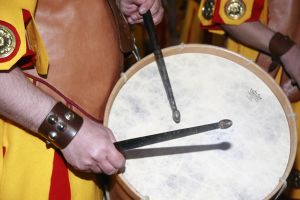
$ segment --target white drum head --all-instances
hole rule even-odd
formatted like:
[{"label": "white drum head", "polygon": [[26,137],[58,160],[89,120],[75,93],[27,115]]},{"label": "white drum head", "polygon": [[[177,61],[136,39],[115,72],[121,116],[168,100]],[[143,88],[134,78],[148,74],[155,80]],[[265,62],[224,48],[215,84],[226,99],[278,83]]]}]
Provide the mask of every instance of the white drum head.
[{"label": "white drum head", "polygon": [[106,114],[105,123],[113,132],[118,140],[122,140],[178,129],[218,122],[222,119],[232,119],[233,125],[229,129],[217,130],[144,147],[127,152],[126,172],[119,177],[141,197],[146,196],[153,200],[213,199],[232,200],[238,199],[255,200],[269,198],[275,194],[283,184],[291,168],[295,156],[296,140],[295,122],[292,118],[292,111],[287,99],[271,78],[252,62],[226,50],[214,47],[199,45],[189,45],[170,48],[164,50],[165,60],[177,106],[181,114],[181,122],[177,125],[172,119],[172,114],[162,82],[154,58],[150,56],[132,68],[127,74],[127,80],[123,79],[119,82],[110,99]]}]

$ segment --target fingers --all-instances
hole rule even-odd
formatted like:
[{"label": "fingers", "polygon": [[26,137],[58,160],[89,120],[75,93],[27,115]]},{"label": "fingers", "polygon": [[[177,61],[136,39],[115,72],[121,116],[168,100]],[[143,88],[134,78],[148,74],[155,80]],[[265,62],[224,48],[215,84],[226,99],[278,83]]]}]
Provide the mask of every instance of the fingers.
[{"label": "fingers", "polygon": [[[117,173],[120,169],[124,168],[125,164],[125,159],[123,155],[117,150],[113,144],[116,140],[112,132],[109,128],[103,127],[104,132],[105,131],[108,141],[104,144],[102,145],[107,145],[106,148],[106,149],[101,152],[98,153],[98,155],[95,155],[95,159],[97,162],[97,164],[101,169],[103,173],[110,175]],[[106,156],[104,158],[103,156],[106,152]]]},{"label": "fingers", "polygon": [[122,167],[116,167],[111,164],[112,162],[116,162],[115,161],[111,161],[107,159],[109,158],[105,158],[98,161],[96,159],[95,162],[92,164],[94,165],[89,166],[89,170],[87,170],[87,172],[91,172],[101,174],[99,173],[104,173],[108,175],[110,175],[118,173],[121,168],[122,170]]},{"label": "fingers", "polygon": [[145,14],[149,9],[150,11],[155,25],[159,24],[162,20],[164,12],[164,10],[162,4],[160,0],[156,0],[152,1],[147,1],[143,4],[140,6],[139,11],[140,14]]},{"label": "fingers", "polygon": [[152,15],[154,15],[162,8],[161,1],[159,0],[149,0],[147,1],[146,1],[142,4],[140,5],[139,10],[138,10],[141,15],[146,13],[149,9],[151,11]]},{"label": "fingers", "polygon": [[[94,160],[94,162],[93,164],[99,167],[103,173],[110,175],[117,173],[120,170],[124,168],[125,164],[125,159],[123,155],[116,149],[112,143],[107,143],[108,146],[104,148],[106,149],[101,151],[100,151],[95,155],[92,156]],[[98,171],[94,171],[94,167],[93,169],[93,172],[98,173]]]},{"label": "fingers", "polygon": [[124,167],[125,163],[125,159],[121,153],[116,149],[113,143],[115,139],[111,131],[107,128],[88,119],[85,119],[83,125],[79,131],[76,136],[68,146],[61,150],[67,162],[75,168],[81,171],[87,172],[100,173],[104,173],[110,175],[116,173]]},{"label": "fingers", "polygon": [[123,155],[113,147],[115,149],[110,151],[109,157],[107,157],[107,159],[113,167],[114,167],[119,170],[123,168],[124,168],[125,164],[125,159]]},{"label": "fingers", "polygon": [[[110,153],[107,159],[113,167],[114,167],[119,170],[123,168],[124,168],[125,164],[125,159],[123,155],[114,147],[114,144],[109,151]],[[109,128],[105,128],[106,131],[111,140],[111,141],[115,142],[116,140],[112,132]]]},{"label": "fingers", "polygon": [[90,172],[91,173],[92,172],[98,174],[102,173],[103,172],[101,167],[100,167],[97,165],[92,165],[91,167],[90,165],[90,170],[86,170],[86,172]]},{"label": "fingers", "polygon": [[159,11],[154,14],[152,14],[154,23],[156,25],[160,23],[162,21],[164,13],[164,9],[162,7],[158,10]]},{"label": "fingers", "polygon": [[111,175],[116,173],[120,170],[117,168],[115,168],[107,159],[103,162],[100,162],[98,165],[101,170],[102,168],[103,173],[108,174],[106,175]]},{"label": "fingers", "polygon": [[125,162],[125,160],[123,156],[119,154],[116,150],[109,150],[109,152],[104,158],[103,155],[106,152],[101,152],[101,156],[100,154],[93,156],[92,155],[93,160],[92,162],[88,162],[85,167],[84,166],[86,172],[100,173],[104,173],[108,175],[116,174],[117,173],[124,168]]},{"label": "fingers", "polygon": [[122,12],[127,16],[131,16],[135,14],[138,14],[137,9],[138,11],[138,5],[134,4],[129,4],[131,5],[125,4],[123,5],[122,3]]},{"label": "fingers", "polygon": [[163,17],[164,10],[162,5],[161,0],[134,0],[131,2],[135,4],[133,5],[123,5],[123,7],[122,9],[127,17],[127,19],[130,24],[134,24],[143,22],[143,20],[142,15],[146,13],[149,9],[151,13],[153,18],[154,24],[156,24],[160,23]]},{"label": "fingers", "polygon": [[119,172],[119,170],[123,169],[125,165],[125,160],[122,154],[121,154],[116,150],[114,146],[109,147],[111,148],[106,148],[106,150],[100,151],[95,155],[91,155],[92,160],[86,167],[84,167],[88,169],[84,171],[90,171],[94,173],[104,173],[108,175],[111,175]]},{"label": "fingers", "polygon": [[127,2],[127,4],[138,4],[139,5],[145,2],[146,1],[148,0],[126,0]]},{"label": "fingers", "polygon": [[102,172],[108,175],[111,175],[119,172],[119,170],[123,169],[125,165],[125,160],[123,156],[116,150],[115,149],[113,150],[109,150],[109,154],[104,158],[99,156],[95,158],[93,165],[93,167],[91,167],[91,171],[95,173],[100,173]]}]

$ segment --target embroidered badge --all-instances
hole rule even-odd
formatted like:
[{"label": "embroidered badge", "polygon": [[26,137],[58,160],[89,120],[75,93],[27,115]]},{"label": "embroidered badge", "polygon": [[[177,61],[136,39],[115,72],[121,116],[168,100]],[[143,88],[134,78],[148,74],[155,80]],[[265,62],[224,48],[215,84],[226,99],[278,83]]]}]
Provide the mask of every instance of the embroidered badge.
[{"label": "embroidered badge", "polygon": [[246,11],[246,6],[243,0],[228,0],[225,5],[225,12],[228,18],[235,20],[242,18]]},{"label": "embroidered badge", "polygon": [[0,59],[8,57],[12,54],[16,47],[16,38],[12,30],[9,28],[3,25],[0,25]]}]

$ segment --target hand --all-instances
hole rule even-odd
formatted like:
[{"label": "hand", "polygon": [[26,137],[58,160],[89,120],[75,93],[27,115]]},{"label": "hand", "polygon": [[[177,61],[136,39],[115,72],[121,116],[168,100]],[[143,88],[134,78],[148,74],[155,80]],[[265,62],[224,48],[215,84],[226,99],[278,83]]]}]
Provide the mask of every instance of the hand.
[{"label": "hand", "polygon": [[111,131],[107,128],[90,120],[91,119],[84,118],[83,124],[81,128],[75,137],[68,146],[61,150],[67,162],[73,166],[76,169],[87,172],[102,173],[102,172],[109,175],[117,173],[121,169],[125,166],[125,160],[121,153],[114,147],[113,143],[115,140]]},{"label": "hand", "polygon": [[160,23],[163,17],[164,10],[162,4],[161,0],[120,0],[120,8],[121,10],[124,14],[130,24],[132,24],[141,23],[143,20],[142,15],[146,13],[149,9],[150,10],[153,18],[154,24],[156,25]]},{"label": "hand", "polygon": [[[296,45],[294,45],[290,50],[283,55],[281,56],[281,60],[285,69],[290,76],[295,80],[298,86],[300,86],[300,46]],[[293,83],[290,81],[285,84],[284,87],[282,87],[285,93],[289,96],[289,95],[295,93],[292,91],[298,90],[297,86],[291,84]]]}]

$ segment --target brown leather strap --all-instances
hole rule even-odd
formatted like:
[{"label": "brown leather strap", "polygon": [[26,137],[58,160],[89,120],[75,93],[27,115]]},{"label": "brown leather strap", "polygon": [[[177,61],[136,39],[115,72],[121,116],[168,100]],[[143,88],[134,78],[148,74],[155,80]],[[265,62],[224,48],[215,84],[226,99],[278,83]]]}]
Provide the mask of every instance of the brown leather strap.
[{"label": "brown leather strap", "polygon": [[74,112],[66,107],[63,103],[59,102],[52,108],[52,109],[39,127],[38,132],[55,146],[60,149],[62,149],[66,147],[72,140],[75,136],[79,130],[83,123],[83,118],[78,115]]},{"label": "brown leather strap", "polygon": [[289,37],[282,34],[278,32],[276,32],[271,39],[269,43],[269,49],[272,56],[274,58],[279,60],[282,55],[284,54],[295,44]]},{"label": "brown leather strap", "polygon": [[108,0],[108,2],[112,10],[115,20],[118,31],[119,37],[120,46],[120,50],[124,53],[128,53],[133,51],[134,47],[133,44],[133,40],[129,26],[122,13],[119,9],[116,3],[116,0]]}]

